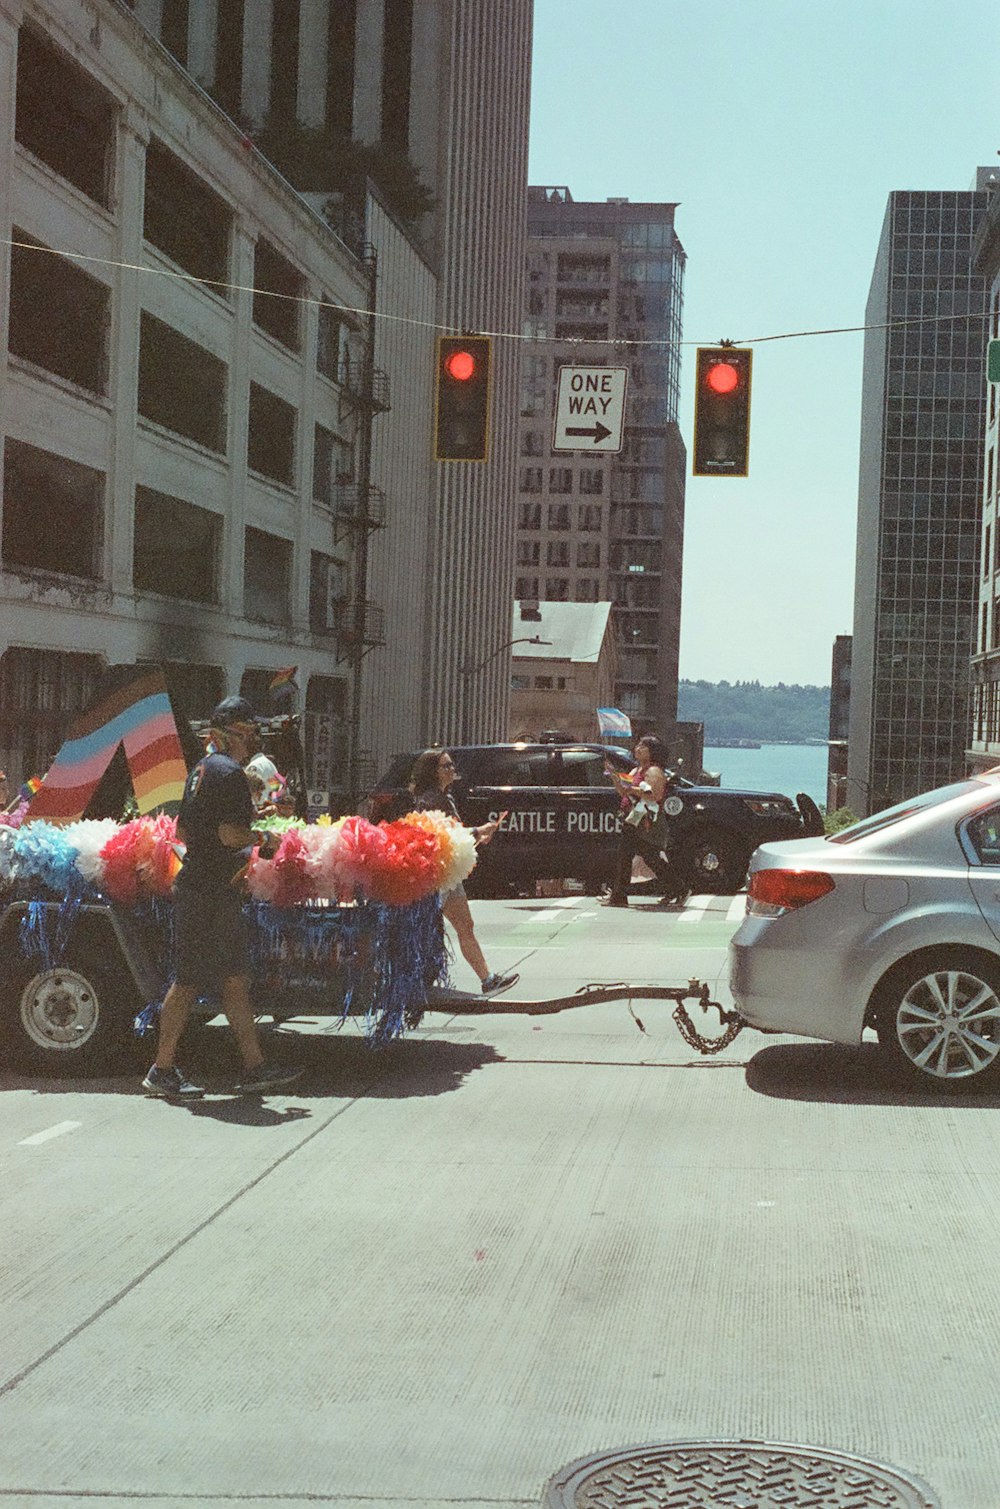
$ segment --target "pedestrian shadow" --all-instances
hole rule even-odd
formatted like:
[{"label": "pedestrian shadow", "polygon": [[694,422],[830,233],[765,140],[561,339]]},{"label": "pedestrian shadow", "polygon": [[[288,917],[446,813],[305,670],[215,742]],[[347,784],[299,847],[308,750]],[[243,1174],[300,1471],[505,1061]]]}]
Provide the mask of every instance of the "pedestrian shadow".
[{"label": "pedestrian shadow", "polygon": [[818,1042],[769,1045],[757,1051],[745,1069],[746,1086],[756,1093],[775,1099],[835,1104],[937,1107],[1000,1108],[1000,1087],[995,1083],[977,1083],[976,1079],[938,1084],[905,1080],[888,1065],[876,1043],[863,1043],[855,1046]]},{"label": "pedestrian shadow", "polygon": [[[260,1127],[276,1126],[310,1115],[309,1107],[287,1102],[340,1100],[348,1101],[362,1097],[388,1099],[432,1097],[458,1090],[471,1073],[504,1059],[490,1044],[420,1036],[404,1037],[382,1048],[373,1048],[359,1035],[297,1032],[287,1029],[262,1035],[269,1060],[303,1065],[302,1077],[273,1096],[232,1095],[231,1088],[241,1072],[227,1027],[204,1027],[191,1039],[181,1060],[187,1073],[209,1092],[204,1100],[176,1104],[179,1110],[237,1124]],[[132,1056],[116,1072],[90,1076],[57,1077],[0,1071],[0,1094],[22,1089],[45,1095],[74,1094],[126,1095],[145,1099],[140,1080],[151,1059],[151,1046]],[[275,1096],[286,1104],[273,1105]]]}]

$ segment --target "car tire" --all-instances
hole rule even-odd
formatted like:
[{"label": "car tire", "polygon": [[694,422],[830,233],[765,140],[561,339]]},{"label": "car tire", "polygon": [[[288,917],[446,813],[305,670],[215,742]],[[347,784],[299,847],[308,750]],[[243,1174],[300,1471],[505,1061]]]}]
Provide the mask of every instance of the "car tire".
[{"label": "car tire", "polygon": [[954,1089],[995,1083],[1000,1077],[1000,964],[985,953],[959,947],[941,948],[916,954],[891,971],[876,991],[874,1023],[883,1055],[893,1074],[908,1081]]},{"label": "car tire", "polygon": [[73,949],[65,962],[49,970],[38,957],[15,959],[7,969],[0,987],[0,1043],[4,1060],[29,1071],[65,1076],[97,1072],[123,1063],[134,1044],[132,1026],[137,1004],[132,990],[113,979],[107,965],[88,950]]},{"label": "car tire", "polygon": [[719,829],[701,829],[693,835],[688,848],[689,862],[687,872],[690,890],[696,893],[736,894],[744,883],[747,871],[747,860],[729,837]]}]

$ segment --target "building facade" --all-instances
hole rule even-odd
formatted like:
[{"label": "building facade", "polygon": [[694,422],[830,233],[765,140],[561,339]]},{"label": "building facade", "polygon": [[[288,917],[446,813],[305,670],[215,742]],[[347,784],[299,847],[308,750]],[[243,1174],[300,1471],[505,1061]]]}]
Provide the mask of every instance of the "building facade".
[{"label": "building facade", "polygon": [[[669,730],[676,719],[686,454],[678,426],[681,337],[685,254],[674,226],[674,205],[609,200],[605,203],[575,202],[566,187],[528,188],[528,270],[521,364],[516,597],[549,601],[612,601],[617,657],[614,704],[629,714],[636,728]],[[618,455],[552,451],[553,407],[561,365],[628,366],[623,450]]]},{"label": "building facade", "polygon": [[896,192],[889,199],[866,309],[854,622],[846,804],[861,816],[963,775],[969,716],[970,656],[978,598],[980,517],[982,497],[986,280],[971,262],[974,237],[987,209],[990,170],[980,169],[976,188],[966,192]]},{"label": "building facade", "polygon": [[[60,703],[22,759],[35,769],[105,659],[167,658],[200,715],[221,690],[243,689],[266,705],[270,666],[298,663],[312,784],[338,805],[361,794],[394,751],[462,731],[498,738],[506,728],[510,661],[470,679],[469,659],[507,638],[513,582],[516,357],[503,341],[495,354],[493,443],[488,464],[450,467],[432,461],[434,329],[517,329],[522,293],[531,0],[498,10],[464,0],[136,0],[133,4],[0,0],[12,179],[0,182],[0,214],[24,244],[10,253],[12,352],[3,381],[45,383],[45,400],[6,405],[8,516],[0,597],[32,600],[32,630],[7,614],[9,648],[99,645],[98,659],[63,687],[63,670],[19,667],[4,696],[13,729],[41,697]],[[40,554],[16,501],[38,488],[38,466],[22,448],[47,432],[63,459],[91,467],[72,486],[93,492],[92,564]],[[52,294],[51,251],[66,252],[60,301],[105,333],[83,340],[93,371],[69,370],[31,304]],[[164,593],[165,538],[184,530],[199,542]],[[38,594],[25,576],[64,577],[74,620],[48,614],[62,586]],[[73,101],[64,121],[45,109],[46,89]],[[0,730],[0,759],[20,768],[8,729]],[[155,632],[121,630],[122,619],[155,623]],[[103,449],[90,439],[103,403]],[[124,271],[151,261],[159,279]],[[179,395],[157,390],[172,375]]]},{"label": "building facade", "polygon": [[[510,660],[496,655],[478,675],[469,672],[507,639],[513,580],[517,359],[514,342],[498,340],[493,350],[490,451],[484,464],[432,461],[434,330],[505,332],[519,329],[523,300],[524,252],[523,194],[526,181],[533,0],[486,6],[479,0],[197,0],[135,0],[140,16],[349,242],[375,251],[376,341],[383,356],[391,346],[393,391],[402,405],[372,434],[372,475],[383,478],[406,455],[403,491],[385,495],[385,528],[370,540],[368,585],[381,643],[366,645],[360,697],[360,740],[376,769],[397,750],[425,742],[501,738],[507,726]],[[379,185],[378,210],[360,189],[367,174]],[[428,307],[427,269],[436,278],[434,308]]]},{"label": "building facade", "polygon": [[290,661],[299,667],[309,784],[346,797],[358,596],[356,532],[341,525],[358,500],[341,481],[353,473],[371,406],[357,375],[366,369],[369,335],[364,318],[371,271],[243,140],[232,124],[124,8],[101,0],[0,0],[0,105],[7,171],[1,175],[0,427],[2,431],[0,762],[17,777],[42,769],[106,663],[164,662],[183,711],[204,717],[221,695],[243,691],[266,710],[269,680]]},{"label": "building facade", "polygon": [[596,709],[613,705],[617,648],[611,628],[611,604],[584,602],[541,602],[536,609],[530,608],[527,621],[522,616],[522,605],[516,603],[512,631],[513,635],[509,739],[532,740],[547,731],[558,731],[578,741],[601,740]]},{"label": "building facade", "polygon": [[[982,480],[981,535],[978,606],[974,630],[974,651],[971,662],[972,712],[968,757],[971,774],[1000,764],[1000,507],[1000,406],[997,382],[987,382]],[[993,341],[1000,339],[1000,194],[993,192],[974,241],[974,266],[988,286],[988,338]]]}]

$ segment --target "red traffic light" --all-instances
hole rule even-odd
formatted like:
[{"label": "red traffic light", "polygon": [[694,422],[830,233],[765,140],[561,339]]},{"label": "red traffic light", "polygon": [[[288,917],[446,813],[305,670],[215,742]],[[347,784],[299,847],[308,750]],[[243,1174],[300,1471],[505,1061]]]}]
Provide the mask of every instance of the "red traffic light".
[{"label": "red traffic light", "polygon": [[721,361],[714,364],[707,369],[705,380],[707,385],[714,393],[723,395],[732,393],[740,383],[740,373],[733,364],[725,361]]},{"label": "red traffic light", "polygon": [[449,376],[458,381],[465,382],[474,376],[476,369],[476,361],[474,355],[466,349],[462,348],[449,353],[445,360],[445,368]]}]

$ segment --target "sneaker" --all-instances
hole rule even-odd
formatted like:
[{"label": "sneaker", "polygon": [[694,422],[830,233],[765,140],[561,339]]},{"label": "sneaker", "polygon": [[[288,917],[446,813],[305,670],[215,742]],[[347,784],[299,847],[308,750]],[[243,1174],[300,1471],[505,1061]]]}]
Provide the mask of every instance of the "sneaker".
[{"label": "sneaker", "polygon": [[300,1077],[304,1071],[302,1067],[265,1063],[252,1069],[246,1069],[242,1079],[234,1086],[236,1094],[245,1094],[255,1092],[268,1092],[292,1083]]},{"label": "sneaker", "polygon": [[190,1100],[201,1098],[205,1093],[204,1088],[188,1081],[180,1069],[174,1066],[164,1069],[153,1064],[142,1083],[142,1087],[152,1096],[171,1099]]},{"label": "sneaker", "polygon": [[482,994],[488,996],[495,995],[512,987],[519,980],[519,973],[514,973],[507,975],[500,975],[494,972],[488,975],[482,982]]},{"label": "sneaker", "polygon": [[603,900],[601,905],[605,907],[618,908],[627,908],[629,904],[627,897],[623,897],[612,895]]}]

